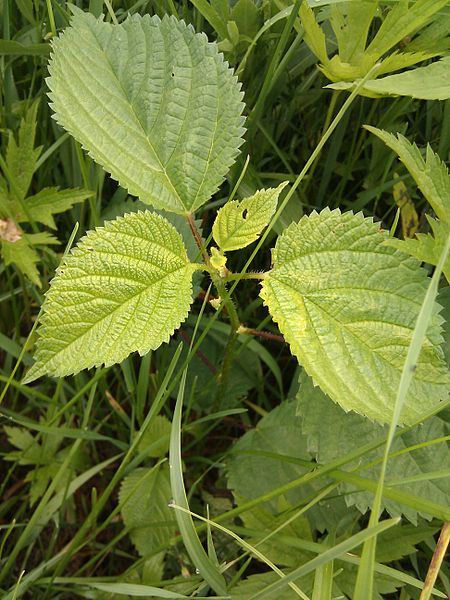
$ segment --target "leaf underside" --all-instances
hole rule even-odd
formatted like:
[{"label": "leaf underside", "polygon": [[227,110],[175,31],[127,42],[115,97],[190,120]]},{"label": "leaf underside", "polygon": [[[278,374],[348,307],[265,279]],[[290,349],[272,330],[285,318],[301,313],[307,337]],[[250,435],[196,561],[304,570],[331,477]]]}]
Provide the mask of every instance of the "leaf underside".
[{"label": "leaf underside", "polygon": [[258,191],[253,195],[240,201],[228,201],[219,211],[213,226],[213,236],[220,249],[224,252],[240,249],[245,247],[256,240],[262,231],[268,224],[276,209],[279,195],[288,182],[284,182],[276,188],[263,189]]},{"label": "leaf underside", "polygon": [[[388,422],[391,417],[403,367],[416,321],[429,281],[424,271],[416,260],[384,244],[388,235],[369,219],[361,215],[326,209],[319,214],[315,212],[292,225],[279,237],[273,253],[273,267],[262,285],[261,296],[299,362],[326,394],[346,410],[350,409],[381,422]],[[441,329],[442,319],[438,313],[440,307],[436,304],[433,315],[401,417],[402,422],[408,423],[446,397],[449,379],[443,359]]]},{"label": "leaf underside", "polygon": [[203,205],[219,187],[238,153],[244,131],[243,106],[240,85],[215,45],[208,42],[205,34],[196,34],[192,27],[172,17],[131,16],[119,25],[108,24],[74,8],[75,13],[69,28],[52,43],[52,55],[49,67],[50,76],[47,80],[56,120],[79,141],[96,162],[101,164],[129,192],[155,207],[181,213],[191,212]]},{"label": "leaf underside", "polygon": [[198,266],[189,263],[181,237],[172,225],[163,217],[147,211],[126,215],[88,233],[70,253],[58,270],[45,299],[35,356],[37,361],[24,380],[29,382],[44,374],[62,377],[90,367],[119,363],[134,351],[144,354],[165,342],[186,317],[192,300],[192,275]]}]

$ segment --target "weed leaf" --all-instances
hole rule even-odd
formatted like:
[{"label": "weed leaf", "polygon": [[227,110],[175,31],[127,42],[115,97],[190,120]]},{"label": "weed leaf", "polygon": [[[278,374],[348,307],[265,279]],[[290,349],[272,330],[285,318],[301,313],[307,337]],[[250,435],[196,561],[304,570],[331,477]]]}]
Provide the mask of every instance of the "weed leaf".
[{"label": "weed leaf", "polygon": [[[273,253],[273,267],[262,285],[261,295],[299,362],[326,394],[346,410],[353,410],[380,422],[387,422],[391,418],[401,374],[415,324],[427,286],[426,274],[415,260],[383,243],[388,237],[371,219],[365,219],[362,214],[343,213],[326,209],[319,214],[315,212],[292,225],[279,237]],[[441,330],[442,318],[438,316],[439,306],[435,305],[434,313],[402,414],[402,419],[406,424],[447,396],[448,375],[443,358]]]},{"label": "weed leaf", "polygon": [[76,9],[70,26],[53,44],[48,83],[55,117],[120,184],[143,201],[156,207],[180,213],[193,211],[203,205],[219,187],[235,158],[242,143],[243,123],[240,85],[214,44],[209,44],[204,34],[196,34],[192,27],[172,17],[131,16],[119,25],[112,25]]},{"label": "weed leaf", "polygon": [[258,191],[253,195],[240,201],[229,201],[219,211],[213,226],[213,236],[220,249],[225,252],[244,248],[257,239],[261,232],[268,224],[276,209],[279,195],[288,182],[284,182],[276,188],[263,189]]},{"label": "weed leaf", "polygon": [[147,211],[130,214],[109,222],[102,228],[89,232],[67,256],[53,281],[45,299],[36,354],[36,363],[25,378],[28,382],[46,373],[55,376],[64,376],[84,369],[102,365],[108,366],[122,361],[134,350],[142,355],[166,342],[187,315],[192,299],[192,275],[198,266],[190,263],[180,235],[166,219]]}]

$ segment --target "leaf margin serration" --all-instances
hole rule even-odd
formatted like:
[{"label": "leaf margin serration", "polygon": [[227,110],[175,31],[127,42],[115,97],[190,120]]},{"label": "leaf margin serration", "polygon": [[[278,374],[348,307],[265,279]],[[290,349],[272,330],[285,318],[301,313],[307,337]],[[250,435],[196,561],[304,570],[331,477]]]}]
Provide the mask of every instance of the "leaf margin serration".
[{"label": "leaf margin serration", "polygon": [[[317,348],[306,347],[303,351],[289,324],[289,317],[280,315],[280,307],[276,306],[277,300],[276,295],[269,299],[270,293],[269,286],[277,270],[277,254],[280,244],[303,222],[313,219],[320,219],[328,217],[334,214],[346,218],[354,218],[359,220],[360,224],[370,224],[374,232],[381,236],[379,248],[384,254],[389,247],[393,254],[398,253],[404,263],[421,277],[423,281],[423,293],[425,293],[426,284],[429,280],[426,272],[416,259],[383,243],[387,237],[387,233],[380,229],[380,223],[375,223],[372,217],[364,217],[362,212],[354,214],[350,211],[343,213],[338,209],[332,210],[328,207],[319,212],[313,211],[310,215],[302,217],[298,223],[292,223],[278,239],[275,247],[272,251],[272,268],[267,274],[261,285],[260,297],[288,343],[292,353],[312,379],[314,384],[319,386],[322,390],[345,410],[352,410],[381,423],[389,422],[390,414],[384,405],[384,411],[364,404],[365,401],[348,403],[342,399],[345,394],[342,390],[337,396],[327,377],[320,375],[312,365],[317,354]],[[434,349],[443,360],[443,354],[441,346],[443,341],[442,332],[443,319],[439,313],[442,307],[435,303],[432,325],[428,328],[427,341],[431,335]],[[448,373],[444,373],[444,364],[442,359],[438,371],[442,380],[437,385],[439,392],[435,394],[435,404],[445,399],[450,381]],[[401,419],[401,423],[407,423],[414,420],[421,411],[419,406],[417,410],[412,407],[410,399],[405,406]],[[347,391],[351,396],[351,389],[354,383],[349,377],[348,384],[343,383],[342,387],[347,386]]]},{"label": "leaf margin serration", "polygon": [[[142,356],[151,350],[157,349],[162,343],[167,343],[174,332],[186,318],[189,312],[192,301],[192,274],[197,270],[201,269],[202,265],[189,262],[183,240],[173,225],[161,215],[147,210],[125,214],[107,222],[103,225],[87,232],[64,258],[56,273],[45,295],[40,322],[37,332],[37,338],[35,356],[37,360],[26,374],[23,383],[27,384],[44,375],[59,377],[73,375],[84,369],[107,367],[120,362],[133,352],[137,352]],[[171,251],[173,255],[183,263],[177,271],[183,269],[184,284],[188,282],[184,296],[176,305],[178,317],[171,316],[171,325],[161,332],[154,343],[144,348],[141,342],[132,348],[121,352],[117,359],[107,360],[99,356],[88,365],[61,367],[61,365],[52,366],[56,356],[65,352],[66,348],[54,353],[46,337],[53,324],[53,320],[58,317],[57,309],[53,315],[54,306],[58,304],[58,297],[54,298],[61,280],[59,276],[64,277],[68,269],[77,269],[77,259],[92,251],[92,256],[95,257],[95,250],[90,249],[101,237],[102,233],[114,231],[114,227],[129,223],[133,220],[140,220],[144,225],[145,219],[151,220],[165,227],[176,239],[182,254]],[[44,360],[40,357],[42,353],[50,353],[50,357]],[[77,342],[80,338],[76,338],[69,343]],[[183,291],[180,286],[177,293]],[[104,277],[101,272],[97,277]],[[181,306],[184,299],[185,307]],[[117,308],[123,308],[124,303]],[[145,293],[145,289],[138,294]],[[87,334],[83,333],[82,338]]]}]

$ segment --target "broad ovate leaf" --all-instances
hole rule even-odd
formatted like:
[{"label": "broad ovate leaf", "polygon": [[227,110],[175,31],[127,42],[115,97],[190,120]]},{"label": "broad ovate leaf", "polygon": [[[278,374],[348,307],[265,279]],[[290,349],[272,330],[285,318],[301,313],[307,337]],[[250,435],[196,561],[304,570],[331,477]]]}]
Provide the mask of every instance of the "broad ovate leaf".
[{"label": "broad ovate leaf", "polygon": [[134,350],[142,355],[168,341],[170,336],[185,318],[192,300],[192,273],[200,267],[189,262],[181,237],[174,227],[163,217],[147,211],[125,215],[87,234],[64,260],[46,295],[35,356],[36,362],[26,377],[27,383],[44,374],[55,376],[69,375],[86,368],[103,365],[108,366],[122,361]]},{"label": "broad ovate leaf", "polygon": [[[381,422],[388,422],[391,418],[401,374],[405,362],[413,331],[429,281],[424,271],[416,260],[384,244],[388,236],[379,226],[361,215],[326,209],[319,214],[315,212],[292,225],[279,237],[273,253],[273,268],[263,282],[261,296],[301,365],[328,396],[346,410],[353,410]],[[437,303],[401,416],[401,422],[409,423],[447,396],[449,378],[443,359],[441,329],[442,320]]]},{"label": "broad ovate leaf", "polygon": [[60,37],[53,41],[48,83],[56,120],[84,146],[95,161],[99,163],[132,194],[155,207],[181,213],[194,211],[207,201],[220,185],[234,160],[243,141],[243,106],[240,85],[215,45],[209,42],[204,34],[196,34],[192,27],[172,17],[133,15],[117,26],[75,9],[71,24]]},{"label": "broad ovate leaf", "polygon": [[284,182],[276,188],[263,189],[258,191],[253,195],[240,201],[229,201],[219,211],[213,226],[213,238],[223,252],[244,248],[256,240],[262,231],[268,224],[276,209],[279,195],[288,182]]},{"label": "broad ovate leaf", "polygon": [[[450,495],[450,479],[444,467],[450,460],[450,452],[445,440],[446,426],[445,422],[435,415],[418,426],[395,438],[386,470],[386,485],[436,503],[446,506]],[[302,432],[307,438],[308,451],[314,454],[319,463],[325,464],[334,460],[338,456],[344,456],[353,452],[368,443],[381,440],[388,435],[388,427],[378,424],[351,411],[347,413],[329,399],[318,387],[314,387],[310,378],[302,372],[297,400]],[[384,449],[384,443],[379,448],[365,455],[363,460],[349,462],[342,468],[351,471],[358,467],[358,475],[377,481],[380,475],[380,467]],[[371,492],[356,491],[351,484],[341,482],[340,487],[348,506],[355,506],[364,514],[369,510],[373,502],[373,496]],[[384,497],[382,503],[382,510],[386,510],[391,516],[404,515],[410,522],[417,524],[418,515],[430,519],[432,515],[419,508],[414,508]]]}]

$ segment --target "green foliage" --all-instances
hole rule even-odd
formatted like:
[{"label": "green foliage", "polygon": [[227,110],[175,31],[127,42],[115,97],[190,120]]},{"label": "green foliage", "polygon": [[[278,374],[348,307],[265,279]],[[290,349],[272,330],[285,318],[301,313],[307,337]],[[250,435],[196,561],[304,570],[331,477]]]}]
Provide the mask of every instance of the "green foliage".
[{"label": "green foliage", "polygon": [[192,274],[199,266],[189,262],[181,237],[172,225],[162,217],[147,211],[130,214],[107,223],[104,227],[88,233],[64,260],[45,299],[36,356],[37,361],[27,375],[26,381],[31,381],[45,373],[61,376],[103,364],[107,366],[123,360],[134,350],[144,354],[165,342],[185,318],[192,300]]},{"label": "green foliage", "polygon": [[[387,464],[386,485],[394,485],[396,489],[444,504],[450,493],[450,481],[442,468],[449,460],[449,451],[445,441],[446,425],[438,416],[429,419],[423,424],[397,438],[391,450],[392,456]],[[362,417],[354,412],[345,412],[317,388],[313,386],[310,378],[302,377],[298,394],[298,411],[302,419],[302,432],[308,438],[307,447],[319,463],[324,464],[333,460],[336,456],[337,446],[341,455],[346,455],[372,441],[383,439],[387,434],[387,428]],[[341,489],[344,494],[348,506],[355,506],[364,514],[371,507],[372,495],[361,491],[355,492],[352,484],[342,484]],[[399,504],[386,498],[382,507],[392,516],[403,515],[410,521],[416,525],[418,515],[430,519],[429,514]],[[383,448],[364,456],[369,468],[360,465],[358,472],[364,477],[369,477],[375,481],[378,480]],[[359,462],[351,462],[345,468],[355,468]]]},{"label": "green foliage", "polygon": [[[44,440],[40,441],[27,430],[22,428],[6,426],[3,429],[9,443],[16,449],[6,454],[5,460],[14,462],[27,468],[25,479],[30,485],[29,503],[32,507],[42,496],[47,488],[49,483],[56,475],[68,452],[68,448],[60,448],[64,437],[55,433],[47,434]],[[82,454],[78,452],[71,460],[70,468],[66,471],[65,476],[58,482],[57,491],[64,492],[70,482],[72,475],[72,469],[81,469],[85,464]]]},{"label": "green foliage", "polygon": [[[417,233],[415,239],[400,240],[391,238],[387,243],[391,246],[399,249],[422,261],[433,265],[437,265],[446,241],[450,235],[450,176],[446,166],[428,144],[426,151],[425,160],[415,144],[411,144],[401,133],[396,136],[373,127],[365,126],[370,131],[376,135],[387,145],[395,151],[410,173],[424,196],[428,201],[439,219],[437,220],[427,215],[427,219],[431,228],[432,234]],[[448,255],[443,271],[448,281],[450,282],[450,257]]]},{"label": "green foliage", "polygon": [[[6,265],[15,264],[35,285],[41,285],[38,271],[36,265],[39,260],[38,248],[60,243],[54,236],[46,232],[37,232],[35,222],[41,223],[53,229],[56,227],[53,215],[67,210],[75,204],[83,201],[93,194],[85,189],[68,189],[60,191],[56,187],[42,189],[37,195],[27,196],[36,169],[36,165],[42,151],[42,147],[35,147],[36,121],[38,105],[36,101],[27,112],[19,127],[18,137],[17,141],[11,132],[8,141],[5,160],[0,159],[4,177],[0,177],[0,246],[1,254]],[[31,234],[22,228],[23,222],[35,227]]]},{"label": "green foliage", "polygon": [[288,182],[280,184],[276,189],[260,190],[250,197],[239,201],[230,201],[219,210],[213,226],[213,237],[220,249],[224,252],[240,249],[246,247],[257,239],[262,231],[268,224],[276,209],[279,195]]},{"label": "green foliage", "polygon": [[[382,21],[374,36],[369,39],[373,20],[380,15],[378,8],[379,3],[371,0],[365,0],[358,2],[337,2],[331,4],[329,21],[336,39],[337,53],[329,58],[325,33],[317,22],[313,11],[307,2],[302,3],[300,13],[305,32],[305,40],[311,50],[320,61],[319,67],[328,79],[336,83],[330,86],[336,89],[352,89],[378,63],[377,76],[409,67],[447,52],[450,17],[448,10],[443,15],[439,13],[448,3],[444,0],[418,0],[412,3],[407,0],[400,0],[381,16]],[[390,94],[432,99],[444,99],[449,97],[447,58],[437,64],[377,80],[366,82],[358,92],[370,96]],[[397,45],[415,35],[411,44],[397,50]],[[433,82],[431,86],[424,85],[423,76]],[[431,30],[433,43],[430,47],[429,38]]]},{"label": "green foliage", "polygon": [[196,210],[206,202],[217,189],[234,160],[242,143],[243,123],[240,86],[215,46],[208,43],[206,37],[172,17],[133,16],[116,26],[97,19],[76,9],[70,28],[54,42],[48,82],[55,117],[120,184],[143,201],[156,207],[183,214]]},{"label": "green foliage", "polygon": [[[273,255],[273,267],[263,282],[261,295],[300,363],[323,391],[346,410],[350,409],[382,422],[390,421],[403,366],[411,339],[412,333],[427,286],[427,276],[414,260],[382,243],[388,237],[373,221],[362,216],[325,209],[320,214],[314,213],[292,225],[279,237]],[[409,421],[446,397],[448,379],[441,348],[441,319],[435,313],[402,414],[403,423]]]},{"label": "green foliage", "polygon": [[[307,2],[198,0],[187,2],[79,2],[72,23],[64,3],[20,0],[1,4],[1,131],[17,132],[9,161],[20,188],[31,175],[25,212],[7,172],[8,134],[3,140],[1,193],[14,211],[0,214],[0,235],[21,239],[3,242],[0,269],[0,415],[8,425],[1,450],[4,463],[0,485],[0,596],[5,599],[175,597],[288,598],[306,594],[312,600],[356,598],[355,581],[362,580],[362,598],[419,598],[443,520],[448,520],[448,410],[431,392],[421,425],[399,430],[389,457],[380,518],[400,513],[401,525],[382,521],[368,569],[358,544],[376,539],[367,521],[378,515],[377,490],[386,427],[339,406],[308,380],[260,298],[255,280],[270,280],[280,267],[277,259],[271,271],[270,247],[284,245],[289,256],[309,242],[311,264],[320,255],[317,268],[304,270],[304,283],[321,284],[331,273],[351,285],[343,314],[374,310],[381,330],[377,338],[362,321],[359,339],[380,344],[339,369],[342,382],[352,389],[354,368],[370,373],[359,388],[361,405],[384,386],[395,391],[395,379],[384,382],[384,352],[400,367],[417,311],[427,278],[405,251],[433,266],[440,240],[447,241],[448,175],[437,156],[449,156],[449,103],[412,101],[412,97],[445,97],[449,10],[435,2],[320,2],[310,13],[306,37],[323,64],[339,75],[333,86],[354,90],[373,63],[368,48],[380,54],[380,77],[348,95],[329,89],[305,40],[297,9]],[[47,377],[29,387],[21,382],[22,366],[32,366],[31,346],[45,349],[30,376],[47,373],[44,361],[72,336],[73,320],[93,323],[107,305],[116,306],[122,333],[117,342],[127,356],[150,331],[160,328],[169,344],[123,359],[122,364],[56,381]],[[44,325],[34,337],[41,292],[5,264],[5,257],[52,239],[49,230],[58,224],[58,238],[68,240],[77,221],[82,235],[91,230],[63,261],[44,303]],[[111,330],[97,325],[80,337],[74,362],[70,344],[53,360],[65,372],[84,361],[122,360],[110,337],[117,320],[109,315]],[[384,145],[361,129],[363,122],[431,144],[436,152],[417,150],[402,138],[388,136],[418,173],[422,193],[438,210],[425,223],[424,202],[411,187],[410,177]],[[450,286],[440,288],[424,353],[436,356],[440,374],[449,355]],[[90,154],[53,122],[43,101],[49,40],[53,40],[50,77],[59,111],[72,120],[63,127],[81,128],[91,146],[79,139]],[[322,273],[321,239],[335,238],[358,218],[374,247],[353,264],[357,242],[349,231]],[[398,258],[406,275],[403,290],[381,302],[377,294],[391,274],[381,268],[369,278],[362,266],[368,254],[381,262]],[[34,142],[20,150],[20,120],[39,99],[41,108],[33,136],[45,148],[31,174],[20,160],[36,150]],[[70,191],[54,193],[57,187],[95,189],[95,197],[56,220],[54,215],[68,207]],[[240,86],[227,63],[234,66],[245,91],[248,126],[245,155],[238,156],[243,120]],[[401,209],[403,240],[396,240],[355,214],[361,210],[395,235],[400,200],[409,200]],[[60,256],[46,249],[39,272],[45,290]],[[128,295],[153,281],[155,304],[133,303]],[[320,210],[337,208],[333,229],[322,236]],[[340,332],[333,340],[336,363],[348,354],[347,338]],[[162,207],[173,199],[177,212],[145,213],[150,197]],[[314,322],[321,335],[337,329],[328,312]],[[445,565],[432,597],[449,596]],[[373,87],[410,96],[371,99]],[[286,321],[293,330],[305,314],[287,310]],[[122,187],[101,169],[112,159]],[[302,215],[320,225],[304,238]],[[169,429],[172,433],[171,470],[165,464]],[[149,168],[160,155],[167,161],[167,171]],[[336,290],[326,306],[338,309],[342,290]],[[160,304],[173,308],[173,319],[152,309]],[[311,362],[318,352],[301,342],[301,350]],[[179,270],[165,272],[167,252]],[[351,293],[363,279],[368,292]],[[276,209],[276,192],[289,180]],[[294,272],[294,296],[303,271]],[[240,251],[227,253],[230,236]],[[394,328],[401,318],[409,319],[407,328]],[[281,575],[296,581],[290,589]],[[303,234],[291,238],[289,226]]]},{"label": "green foliage", "polygon": [[140,468],[135,470],[123,480],[120,490],[119,501],[125,526],[129,529],[131,539],[139,553],[143,556],[148,556],[156,552],[160,547],[165,545],[176,532],[176,524],[173,513],[168,506],[171,496],[171,490],[169,482],[169,470],[167,465],[161,465],[151,468]]},{"label": "green foliage", "polygon": [[[365,94],[372,97],[376,97],[393,95],[406,96],[427,100],[445,100],[450,98],[450,58],[446,57],[427,66],[421,67],[408,71],[393,75],[372,80],[370,79],[365,82],[362,88]],[[347,82],[343,81],[326,86],[329,88],[337,90],[345,90],[350,91],[355,88],[358,82]]]}]

